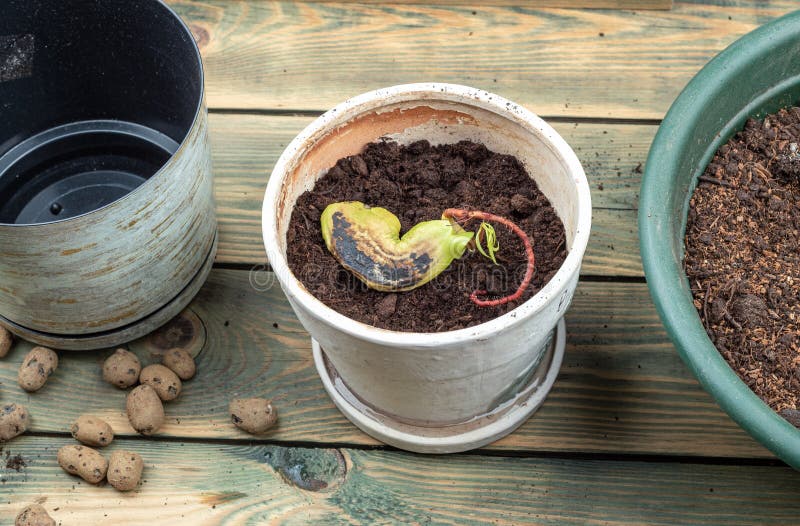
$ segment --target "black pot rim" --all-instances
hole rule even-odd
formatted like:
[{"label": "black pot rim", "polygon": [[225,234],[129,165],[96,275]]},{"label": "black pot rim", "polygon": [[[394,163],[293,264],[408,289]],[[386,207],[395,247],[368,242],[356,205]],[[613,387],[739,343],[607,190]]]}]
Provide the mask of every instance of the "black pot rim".
[{"label": "black pot rim", "polygon": [[184,150],[191,131],[196,127],[204,109],[205,91],[205,75],[202,58],[198,45],[190,28],[174,9],[167,5],[164,0],[148,0],[157,4],[176,20],[186,35],[190,37],[191,48],[194,52],[194,58],[197,62],[200,88],[191,125],[180,142],[178,148],[166,163],[150,177],[137,187],[120,198],[88,212],[70,217],[44,223],[30,223],[24,224],[0,222],[0,228],[27,228],[62,224],[81,219],[95,213],[106,209],[124,200],[135,197],[139,193],[164,171],[164,167],[168,165],[171,159],[178,155]]}]

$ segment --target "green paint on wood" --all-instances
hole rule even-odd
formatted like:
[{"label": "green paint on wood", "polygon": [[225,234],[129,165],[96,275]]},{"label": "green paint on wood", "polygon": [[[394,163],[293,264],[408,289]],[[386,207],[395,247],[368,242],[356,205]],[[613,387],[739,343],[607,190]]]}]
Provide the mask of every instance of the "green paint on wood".
[{"label": "green paint on wood", "polygon": [[[555,451],[765,457],[772,455],[746,436],[697,385],[672,347],[653,307],[645,283],[580,283],[571,310],[567,313],[568,347],[559,378],[543,407],[515,433],[490,447],[500,451]],[[198,376],[184,383],[181,397],[166,406],[167,421],[160,434],[175,437],[253,439],[230,424],[227,406],[232,397],[262,396],[272,399],[279,413],[278,425],[265,436],[266,440],[349,443],[371,445],[376,443],[348,422],[331,403],[316,374],[310,352],[310,342],[277,284],[264,291],[253,289],[253,283],[271,282],[269,273],[228,270],[215,270],[192,306],[207,330],[207,342],[198,360]],[[19,343],[0,364],[3,400],[24,403],[32,415],[32,431],[68,433],[70,423],[84,412],[106,419],[120,436],[133,435],[124,412],[126,393],[102,382],[100,370],[105,353],[61,353],[61,362],[41,396],[24,394],[16,384],[17,367],[31,344]],[[141,352],[143,366],[156,361],[148,352]],[[139,342],[130,345],[137,353],[146,348]],[[329,482],[330,478],[311,476]]]},{"label": "green paint on wood", "polygon": [[426,456],[386,451],[342,450],[352,467],[342,483],[323,492],[309,492],[288,481],[265,465],[264,456],[267,452],[285,459],[305,459],[307,466],[316,462],[309,453],[271,446],[250,446],[152,441],[148,439],[119,439],[109,449],[124,448],[139,452],[145,461],[144,483],[135,493],[122,496],[107,486],[92,486],[64,473],[56,464],[56,450],[72,439],[24,436],[7,445],[13,455],[20,454],[30,463],[18,473],[0,468],[6,480],[0,505],[0,517],[12,517],[29,502],[45,497],[45,507],[61,524],[183,524],[228,524],[259,525],[267,522],[285,524],[373,524],[387,521],[422,524],[621,524],[721,524],[734,525],[795,523],[800,509],[796,497],[800,489],[800,477],[788,468],[777,466],[718,466],[705,464],[491,457],[478,455]]}]

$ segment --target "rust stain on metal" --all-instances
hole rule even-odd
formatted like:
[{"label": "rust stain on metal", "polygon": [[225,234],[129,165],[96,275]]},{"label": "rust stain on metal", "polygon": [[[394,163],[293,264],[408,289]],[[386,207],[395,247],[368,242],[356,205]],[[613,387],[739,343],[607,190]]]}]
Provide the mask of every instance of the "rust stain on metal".
[{"label": "rust stain on metal", "polygon": [[[155,313],[133,323],[128,322],[129,326],[119,331],[112,331],[82,335],[58,336],[32,331],[0,317],[0,325],[5,321],[8,328],[23,338],[47,347],[65,350],[82,350],[106,348],[113,347],[125,341],[131,341],[131,349],[137,348],[137,344],[134,340],[157,329],[179,313],[200,289],[212,267],[217,244],[215,235],[215,240],[198,274],[177,298]],[[194,357],[198,356],[206,341],[206,331],[203,324],[199,321],[198,330],[194,340],[186,350]],[[146,345],[147,339],[137,340]],[[142,305],[141,301],[137,301],[136,308]],[[152,351],[153,358],[158,358]],[[191,313],[190,309],[185,311]]]},{"label": "rust stain on metal", "polygon": [[145,203],[144,206],[143,206],[135,211],[134,214],[136,216],[140,215],[143,211],[150,207],[151,203],[147,202],[149,203]]},{"label": "rust stain on metal", "polygon": [[151,233],[158,235],[160,235],[162,227],[164,225],[168,226],[172,224],[175,220],[175,218],[171,216],[167,216],[160,222],[150,229]]},{"label": "rust stain on metal", "polygon": [[114,271],[117,267],[113,266],[108,266],[89,273],[82,274],[83,277],[88,278],[94,278],[109,274]]},{"label": "rust stain on metal", "polygon": [[98,243],[92,243],[78,248],[72,249],[65,249],[61,251],[61,256],[67,256],[79,253],[82,251],[90,249],[96,247]]},{"label": "rust stain on metal", "polygon": [[131,318],[137,314],[137,311],[133,310],[125,311],[118,315],[104,319],[86,322],[84,323],[86,327],[90,327],[92,328],[104,326],[104,325],[118,322],[126,320]]},{"label": "rust stain on metal", "polygon": [[37,319],[36,322],[39,326],[40,325],[48,327],[53,327],[57,326],[57,323],[49,320],[45,320]]}]

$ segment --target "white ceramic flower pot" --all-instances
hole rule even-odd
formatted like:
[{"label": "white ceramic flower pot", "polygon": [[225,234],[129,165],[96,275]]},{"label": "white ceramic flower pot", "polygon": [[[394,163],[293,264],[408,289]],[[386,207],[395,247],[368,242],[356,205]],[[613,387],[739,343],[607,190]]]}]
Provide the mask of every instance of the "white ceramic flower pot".
[{"label": "white ceramic flower pot", "polygon": [[[339,408],[357,425],[380,440],[405,449],[423,452],[455,452],[482,446],[514,430],[538,407],[555,379],[563,351],[564,330],[554,339],[557,325],[571,302],[592,223],[590,193],[585,174],[574,152],[550,126],[529,111],[494,94],[468,87],[446,84],[410,84],[381,89],[350,99],[318,118],[293,140],[277,162],[267,187],[263,210],[263,233],[267,254],[273,269],[298,318],[315,341],[315,357],[321,378]],[[433,144],[452,143],[466,139],[485,144],[492,151],[517,156],[555,208],[566,230],[569,255],[554,277],[535,296],[511,312],[483,324],[461,330],[439,333],[412,333],[384,330],[355,321],[334,311],[312,296],[292,274],[286,261],[286,234],[295,200],[341,158],[359,153],[365,145],[384,136],[405,144],[424,138]]]}]

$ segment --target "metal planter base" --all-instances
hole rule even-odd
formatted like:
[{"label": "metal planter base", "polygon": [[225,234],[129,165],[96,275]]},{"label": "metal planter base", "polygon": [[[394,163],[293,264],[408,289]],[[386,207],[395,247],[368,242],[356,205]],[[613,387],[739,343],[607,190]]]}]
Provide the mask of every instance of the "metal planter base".
[{"label": "metal planter base", "polygon": [[114,347],[133,340],[148,334],[164,324],[177,315],[190,303],[205,282],[212,268],[218,246],[218,234],[216,234],[211,248],[204,262],[196,274],[178,295],[159,309],[140,320],[116,329],[108,331],[78,335],[65,335],[48,333],[32,330],[0,316],[0,323],[16,335],[33,343],[55,349],[64,350],[90,350]]}]

